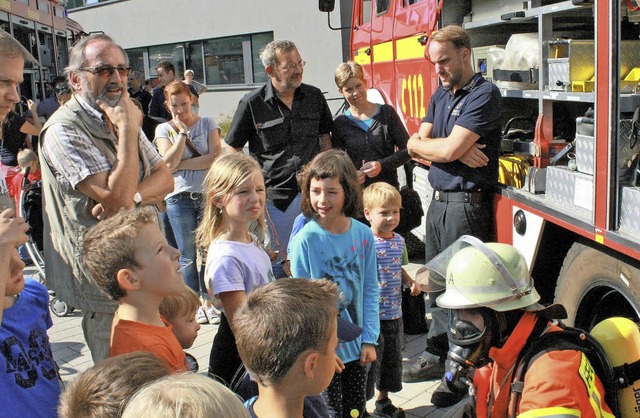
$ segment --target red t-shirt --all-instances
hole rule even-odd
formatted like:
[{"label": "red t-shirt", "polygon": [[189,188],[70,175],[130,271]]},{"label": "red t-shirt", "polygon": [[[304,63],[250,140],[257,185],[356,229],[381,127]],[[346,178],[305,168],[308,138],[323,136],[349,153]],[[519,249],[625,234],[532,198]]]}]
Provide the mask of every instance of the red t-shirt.
[{"label": "red t-shirt", "polygon": [[186,361],[186,357],[179,342],[173,333],[171,325],[161,316],[165,326],[155,326],[139,322],[121,319],[116,311],[113,321],[110,348],[110,357],[131,352],[142,351],[150,352],[154,354],[165,361],[173,373],[187,371]]}]

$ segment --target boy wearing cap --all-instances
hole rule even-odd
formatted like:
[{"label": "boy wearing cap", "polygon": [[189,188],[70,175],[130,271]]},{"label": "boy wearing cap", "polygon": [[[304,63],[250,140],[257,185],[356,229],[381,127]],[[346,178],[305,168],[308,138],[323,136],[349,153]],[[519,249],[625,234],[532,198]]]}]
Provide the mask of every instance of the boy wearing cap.
[{"label": "boy wearing cap", "polygon": [[362,330],[351,322],[339,319],[337,307],[342,296],[336,284],[327,280],[282,279],[267,284],[255,290],[238,310],[234,317],[233,326],[239,353],[247,370],[258,385],[259,395],[244,403],[252,417],[302,417],[306,397],[319,395],[327,388],[335,373],[342,364],[336,356],[337,343],[350,341],[358,337]]}]

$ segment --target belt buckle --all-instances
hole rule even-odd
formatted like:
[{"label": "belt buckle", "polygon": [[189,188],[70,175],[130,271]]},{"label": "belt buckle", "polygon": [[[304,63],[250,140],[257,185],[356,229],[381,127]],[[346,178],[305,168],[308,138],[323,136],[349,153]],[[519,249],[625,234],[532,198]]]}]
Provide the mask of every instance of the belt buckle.
[{"label": "belt buckle", "polygon": [[434,193],[434,199],[437,201],[441,201],[440,198],[441,200],[440,192],[439,190],[435,190]]}]

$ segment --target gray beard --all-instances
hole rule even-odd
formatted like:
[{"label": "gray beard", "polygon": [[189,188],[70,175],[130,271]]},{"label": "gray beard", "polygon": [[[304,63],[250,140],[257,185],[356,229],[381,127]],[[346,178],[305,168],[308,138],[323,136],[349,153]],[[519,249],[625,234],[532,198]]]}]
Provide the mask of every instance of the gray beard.
[{"label": "gray beard", "polygon": [[122,94],[114,98],[109,98],[107,94],[109,87],[111,87],[116,83],[108,83],[104,88],[98,97],[95,96],[90,88],[86,77],[81,77],[82,91],[80,95],[91,107],[99,111],[101,111],[100,107],[97,104],[97,98],[105,102],[111,107],[115,107],[119,102],[122,96]]}]

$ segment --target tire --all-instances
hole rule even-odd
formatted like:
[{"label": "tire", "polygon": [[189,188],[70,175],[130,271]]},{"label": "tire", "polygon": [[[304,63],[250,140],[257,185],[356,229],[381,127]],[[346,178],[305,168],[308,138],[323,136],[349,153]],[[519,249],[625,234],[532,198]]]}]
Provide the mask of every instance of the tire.
[{"label": "tire", "polygon": [[564,260],[555,289],[555,302],[561,304],[566,308],[568,317],[564,323],[589,331],[599,322],[607,318],[615,316],[624,316],[638,323],[640,317],[640,270],[621,260],[594,248],[578,243],[574,243],[568,252]]},{"label": "tire", "polygon": [[50,302],[50,308],[54,315],[58,316],[59,317],[65,317],[70,311],[70,310],[67,304],[56,297],[53,297]]}]

